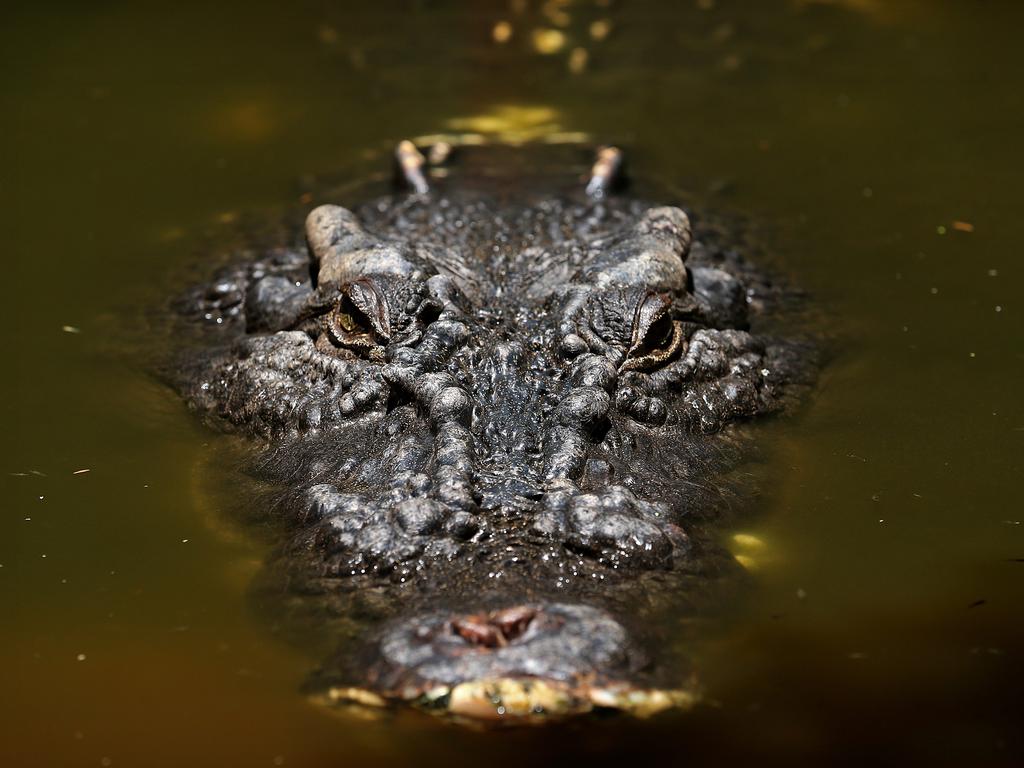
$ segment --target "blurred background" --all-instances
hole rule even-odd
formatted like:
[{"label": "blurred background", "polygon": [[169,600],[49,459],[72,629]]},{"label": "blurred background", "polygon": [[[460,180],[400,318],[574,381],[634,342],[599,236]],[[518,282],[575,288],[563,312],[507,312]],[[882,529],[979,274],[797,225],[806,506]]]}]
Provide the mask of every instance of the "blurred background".
[{"label": "blurred background", "polygon": [[[553,762],[694,764],[867,761],[879,755],[904,763],[1010,765],[1024,759],[1020,692],[1024,683],[1024,513],[1019,490],[1024,429],[1021,225],[1024,61],[1017,52],[1024,5],[1014,2],[839,0],[585,0],[306,2],[8,4],[0,13],[0,214],[3,260],[0,493],[0,764],[19,766],[362,766],[446,763],[496,766]],[[311,661],[260,618],[246,591],[264,545],[217,525],[195,476],[209,436],[141,364],[137,345],[169,343],[145,328],[146,307],[158,307],[242,216],[296,205],[301,182],[312,174],[379,170],[383,151],[401,137],[465,130],[521,141],[571,131],[627,147],[634,173],[671,181],[698,204],[743,213],[759,224],[770,259],[815,297],[838,347],[815,400],[799,420],[762,428],[774,479],[743,528],[722,533],[755,576],[750,596],[710,626],[700,654],[707,700],[697,711],[645,720],[584,720],[543,729],[480,733],[409,715],[372,723],[344,720],[310,706],[297,692]]]}]

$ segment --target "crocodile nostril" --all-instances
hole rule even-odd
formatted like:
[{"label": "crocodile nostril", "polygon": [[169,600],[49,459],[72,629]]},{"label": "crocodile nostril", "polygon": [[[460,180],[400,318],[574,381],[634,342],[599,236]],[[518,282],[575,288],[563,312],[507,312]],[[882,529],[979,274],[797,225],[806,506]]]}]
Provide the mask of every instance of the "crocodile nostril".
[{"label": "crocodile nostril", "polygon": [[522,636],[527,630],[537,613],[535,609],[521,606],[483,614],[471,615],[454,619],[451,623],[453,632],[470,644],[488,648],[497,648],[502,647]]},{"label": "crocodile nostril", "polygon": [[511,641],[516,639],[524,634],[537,614],[535,609],[523,606],[519,606],[499,611],[491,614],[491,623],[499,628],[506,640]]},{"label": "crocodile nostril", "polygon": [[507,641],[498,627],[491,624],[486,616],[468,616],[457,619],[452,622],[452,630],[469,644],[490,648],[494,648],[506,645]]}]

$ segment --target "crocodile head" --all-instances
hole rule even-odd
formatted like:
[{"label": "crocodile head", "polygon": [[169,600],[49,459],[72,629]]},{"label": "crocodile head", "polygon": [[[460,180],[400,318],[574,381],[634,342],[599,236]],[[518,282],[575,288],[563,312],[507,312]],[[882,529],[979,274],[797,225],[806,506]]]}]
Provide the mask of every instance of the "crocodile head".
[{"label": "crocodile head", "polygon": [[779,293],[714,227],[696,227],[683,209],[610,194],[592,178],[588,195],[566,183],[516,183],[516,163],[505,160],[504,174],[463,174],[430,191],[421,175],[415,193],[389,195],[349,208],[330,203],[313,208],[297,241],[235,264],[186,304],[217,324],[223,344],[190,356],[179,379],[187,401],[217,424],[256,439],[251,468],[275,493],[261,502],[279,523],[281,542],[261,581],[310,624],[341,639],[339,648],[313,677],[308,690],[324,702],[370,705],[401,701],[471,717],[533,717],[608,707],[644,712],[693,701],[694,685],[682,637],[666,636],[664,615],[689,616],[707,606],[733,560],[714,543],[715,525],[729,502],[723,475],[737,460],[746,421],[784,408],[806,388],[809,368],[804,345],[760,332],[761,318],[780,306]]}]

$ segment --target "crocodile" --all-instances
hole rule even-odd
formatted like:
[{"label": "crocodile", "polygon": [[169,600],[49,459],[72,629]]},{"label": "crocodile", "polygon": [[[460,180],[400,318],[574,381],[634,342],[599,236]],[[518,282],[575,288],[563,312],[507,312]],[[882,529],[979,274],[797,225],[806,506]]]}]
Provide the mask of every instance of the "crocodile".
[{"label": "crocodile", "polygon": [[792,411],[813,388],[818,364],[814,341],[799,323],[799,292],[752,261],[746,235],[728,220],[636,195],[626,187],[622,152],[614,147],[478,144],[438,140],[400,143],[394,153],[396,186],[360,199],[359,193],[320,191],[275,240],[246,250],[174,303],[176,313],[203,332],[176,351],[173,382],[192,410],[248,447],[240,470],[260,488],[240,502],[248,516],[272,523],[274,546],[254,589],[278,604],[290,624],[312,627],[331,649],[303,686],[308,696],[330,707],[392,710],[407,707],[474,721],[532,722],[610,708],[640,715],[692,705],[701,695],[692,649],[694,630],[743,579],[743,569],[720,542],[725,525],[751,499],[749,459],[757,418]]}]

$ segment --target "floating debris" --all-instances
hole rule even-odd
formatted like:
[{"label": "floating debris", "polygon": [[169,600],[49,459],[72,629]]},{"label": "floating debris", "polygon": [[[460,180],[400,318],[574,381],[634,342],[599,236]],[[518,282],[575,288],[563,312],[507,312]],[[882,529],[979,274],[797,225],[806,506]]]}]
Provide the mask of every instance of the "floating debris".
[{"label": "floating debris", "polygon": [[495,24],[492,30],[492,38],[496,43],[503,44],[509,41],[513,35],[513,26],[507,21],[500,21]]},{"label": "floating debris", "polygon": [[333,27],[329,25],[323,24],[317,29],[317,36],[321,43],[328,45],[333,45],[337,43],[339,38],[337,30]]},{"label": "floating debris", "polygon": [[83,469],[76,470],[72,472],[72,475],[78,475],[85,474],[91,472],[91,470],[87,468],[83,468]]},{"label": "floating debris", "polygon": [[612,25],[610,21],[606,19],[600,19],[591,23],[589,27],[589,33],[591,38],[596,41],[603,41],[608,37],[612,29]]},{"label": "floating debris", "polygon": [[568,65],[569,71],[573,74],[581,74],[586,70],[589,59],[589,52],[584,48],[578,47],[573,49],[569,56]]},{"label": "floating debris", "polygon": [[217,136],[228,140],[257,143],[265,142],[279,135],[281,131],[281,120],[284,113],[279,103],[270,98],[259,96],[254,98],[245,98],[229,101],[218,106],[209,116],[207,121],[213,133]]},{"label": "floating debris", "polygon": [[534,50],[539,53],[545,55],[550,55],[558,52],[563,49],[566,43],[566,37],[564,33],[556,29],[544,28],[537,28],[532,31],[531,39]]},{"label": "floating debris", "polygon": [[969,222],[960,220],[952,221],[952,228],[957,231],[965,233],[971,233],[975,231],[975,228],[973,224]]},{"label": "floating debris", "polygon": [[726,23],[720,25],[712,32],[711,37],[712,40],[717,43],[724,43],[734,36],[735,28],[732,24]]},{"label": "floating debris", "polygon": [[732,72],[738,70],[741,66],[743,62],[743,58],[737,54],[729,54],[721,60],[720,65],[723,70]]},{"label": "floating debris", "polygon": [[156,233],[157,240],[164,242],[172,242],[180,239],[185,236],[186,232],[184,228],[176,226],[170,226]]},{"label": "floating debris", "polygon": [[572,20],[570,14],[564,10],[564,6],[569,4],[568,0],[548,0],[543,5],[541,9],[542,13],[555,25],[561,27],[568,27]]}]

